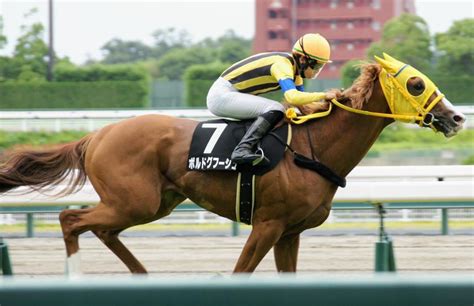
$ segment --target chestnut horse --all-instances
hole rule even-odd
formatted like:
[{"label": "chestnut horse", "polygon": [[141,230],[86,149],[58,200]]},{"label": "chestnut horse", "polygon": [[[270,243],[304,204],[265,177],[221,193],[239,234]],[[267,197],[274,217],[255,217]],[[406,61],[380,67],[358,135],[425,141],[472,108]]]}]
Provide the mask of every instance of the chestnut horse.
[{"label": "chestnut horse", "polygon": [[[196,172],[186,170],[188,151],[197,121],[158,115],[145,115],[109,125],[77,142],[68,144],[54,150],[18,152],[0,167],[0,193],[22,186],[31,186],[40,190],[59,183],[72,173],[76,174],[75,180],[70,182],[71,188],[64,193],[71,193],[88,178],[100,197],[100,202],[94,207],[82,209],[68,209],[61,212],[60,218],[68,259],[69,269],[73,270],[79,250],[78,236],[90,230],[114,253],[119,257],[132,273],[146,273],[146,269],[118,238],[119,233],[132,226],[147,223],[164,217],[171,213],[175,207],[188,198],[203,208],[231,220],[236,220],[235,203],[237,174],[232,172]],[[252,221],[252,230],[235,266],[234,272],[252,272],[273,246],[277,271],[295,272],[301,231],[321,225],[328,216],[337,186],[316,173],[296,166],[291,155],[288,151],[275,169],[256,179],[256,206]],[[340,176],[345,177],[361,160],[382,131],[393,119],[367,116],[349,112],[335,106],[330,116],[293,126],[292,148],[306,156],[313,155]],[[379,64],[371,63],[364,66],[360,76],[351,87],[343,92],[337,91],[338,100],[343,104],[367,111],[382,113],[391,113],[378,78],[382,68]],[[455,110],[448,100],[441,98],[431,111],[433,118],[432,126],[447,136],[452,136],[463,127],[464,116]],[[412,77],[407,85],[409,93],[420,90],[421,77]],[[429,97],[428,104],[441,94],[437,90]]]}]

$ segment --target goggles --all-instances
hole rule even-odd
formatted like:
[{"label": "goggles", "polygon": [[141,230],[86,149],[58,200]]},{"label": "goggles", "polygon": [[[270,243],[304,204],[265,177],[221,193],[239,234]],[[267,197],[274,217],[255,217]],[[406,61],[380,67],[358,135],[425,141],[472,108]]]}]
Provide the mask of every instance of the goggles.
[{"label": "goggles", "polygon": [[326,64],[323,62],[321,62],[317,60],[306,57],[306,59],[308,67],[312,69],[313,70],[319,70]]}]

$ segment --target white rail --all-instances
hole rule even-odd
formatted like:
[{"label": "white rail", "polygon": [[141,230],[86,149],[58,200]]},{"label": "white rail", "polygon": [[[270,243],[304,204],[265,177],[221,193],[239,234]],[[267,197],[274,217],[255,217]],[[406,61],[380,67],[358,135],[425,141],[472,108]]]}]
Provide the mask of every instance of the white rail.
[{"label": "white rail", "polygon": [[[128,118],[134,117],[147,114],[157,114],[168,115],[183,118],[187,118],[199,120],[204,120],[216,117],[206,109],[168,109],[154,110],[151,109],[147,110],[82,110],[60,111],[0,111],[0,130],[17,131],[26,131],[45,130],[50,131],[73,130],[83,130],[92,131],[114,122]],[[459,106],[456,108],[467,116],[466,128],[472,128],[474,119],[474,106]]]}]

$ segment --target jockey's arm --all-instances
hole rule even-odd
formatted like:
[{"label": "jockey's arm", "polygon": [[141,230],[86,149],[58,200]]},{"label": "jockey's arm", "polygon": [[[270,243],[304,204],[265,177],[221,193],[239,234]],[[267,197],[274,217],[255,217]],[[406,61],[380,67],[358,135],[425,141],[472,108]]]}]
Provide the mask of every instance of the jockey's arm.
[{"label": "jockey's arm", "polygon": [[307,104],[325,99],[326,94],[321,92],[307,92],[299,91],[296,86],[292,79],[284,79],[278,81],[284,94],[285,100],[292,105],[297,106]]},{"label": "jockey's arm", "polygon": [[279,62],[272,65],[271,70],[271,74],[277,79],[283,93],[286,101],[292,105],[297,106],[307,104],[325,99],[326,94],[317,92],[304,92],[303,83],[302,78],[298,76],[296,79],[296,85],[293,79],[293,69],[289,60],[288,63],[284,62]]}]

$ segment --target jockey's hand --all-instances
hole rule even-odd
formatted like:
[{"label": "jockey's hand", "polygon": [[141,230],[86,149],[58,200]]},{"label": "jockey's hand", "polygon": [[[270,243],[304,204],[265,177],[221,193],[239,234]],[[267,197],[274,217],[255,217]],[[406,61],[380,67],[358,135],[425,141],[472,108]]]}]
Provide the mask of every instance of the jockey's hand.
[{"label": "jockey's hand", "polygon": [[325,95],[325,100],[328,101],[329,101],[336,98],[336,94],[333,92],[327,92]]}]

